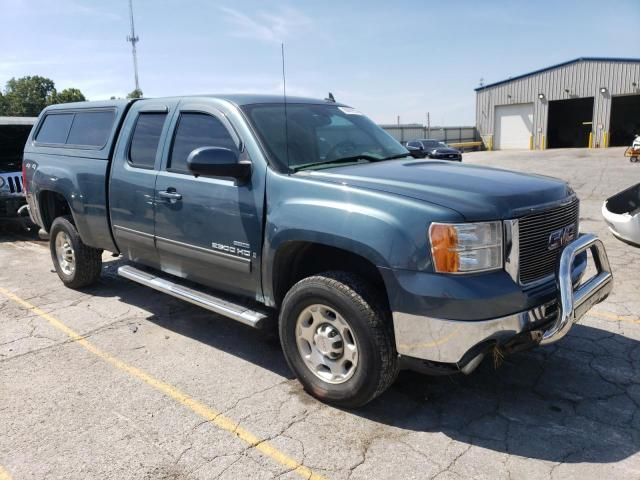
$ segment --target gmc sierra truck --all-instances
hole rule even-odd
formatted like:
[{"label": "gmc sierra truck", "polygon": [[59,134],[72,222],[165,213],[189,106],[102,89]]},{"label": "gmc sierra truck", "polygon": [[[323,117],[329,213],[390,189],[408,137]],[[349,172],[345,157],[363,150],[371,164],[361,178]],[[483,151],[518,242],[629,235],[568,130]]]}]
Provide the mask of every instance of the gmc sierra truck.
[{"label": "gmc sierra truck", "polygon": [[[306,390],[321,400],[347,407],[361,406],[379,395],[392,383],[401,367],[432,374],[471,373],[487,355],[508,353],[558,341],[595,304],[606,298],[612,287],[612,275],[602,242],[591,234],[579,234],[579,202],[569,184],[556,179],[443,161],[413,159],[407,150],[360,112],[334,101],[252,95],[225,95],[78,103],[50,106],[41,113],[24,150],[24,179],[31,218],[49,233],[52,261],[62,282],[70,288],[84,288],[100,278],[103,250],[122,256],[121,276],[256,328],[276,321],[285,359]],[[596,273],[584,279],[590,249]]]}]

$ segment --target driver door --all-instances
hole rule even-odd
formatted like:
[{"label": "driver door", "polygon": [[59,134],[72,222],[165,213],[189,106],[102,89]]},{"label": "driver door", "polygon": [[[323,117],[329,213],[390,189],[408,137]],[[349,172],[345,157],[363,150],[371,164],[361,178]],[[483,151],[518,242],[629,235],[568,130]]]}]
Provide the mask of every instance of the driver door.
[{"label": "driver door", "polygon": [[261,250],[262,205],[258,202],[264,198],[264,183],[260,181],[261,175],[253,175],[251,179],[241,184],[231,179],[195,176],[188,170],[186,160],[190,152],[199,147],[221,147],[230,149],[239,155],[247,155],[243,150],[242,143],[224,114],[211,104],[188,101],[180,104],[174,118],[168,148],[156,181],[156,204],[155,227],[156,242],[162,271],[218,289],[255,298],[260,285],[258,268]]}]

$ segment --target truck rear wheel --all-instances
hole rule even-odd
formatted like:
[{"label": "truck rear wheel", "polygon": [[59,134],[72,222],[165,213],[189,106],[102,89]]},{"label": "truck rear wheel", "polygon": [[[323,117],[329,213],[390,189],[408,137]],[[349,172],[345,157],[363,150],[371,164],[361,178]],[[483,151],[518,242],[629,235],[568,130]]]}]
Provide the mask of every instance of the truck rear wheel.
[{"label": "truck rear wheel", "polygon": [[392,384],[398,373],[398,363],[389,316],[386,308],[378,304],[374,290],[357,276],[344,272],[329,272],[305,278],[291,288],[283,302],[279,320],[280,339],[288,364],[308,392],[322,401],[345,407],[356,407],[364,405],[378,396]]},{"label": "truck rear wheel", "polygon": [[62,216],[55,219],[50,230],[50,250],[54,266],[59,277],[66,286],[76,289],[88,286],[96,282],[100,275],[102,266],[102,251],[88,246],[83,243],[76,229],[70,216]]}]

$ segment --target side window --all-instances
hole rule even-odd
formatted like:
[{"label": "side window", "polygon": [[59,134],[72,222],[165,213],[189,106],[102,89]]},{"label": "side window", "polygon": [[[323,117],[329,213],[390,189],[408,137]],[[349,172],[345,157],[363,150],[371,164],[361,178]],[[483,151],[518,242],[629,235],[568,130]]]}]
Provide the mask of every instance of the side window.
[{"label": "side window", "polygon": [[114,110],[106,110],[102,111],[98,111],[80,112],[76,112],[66,144],[99,147],[103,147],[106,143],[112,130],[115,114]]},{"label": "side window", "polygon": [[168,168],[175,171],[187,172],[188,170],[186,161],[188,156],[194,149],[205,146],[226,148],[238,153],[238,149],[236,144],[223,124],[216,118],[210,115],[203,113],[182,113],[179,118],[174,137],[172,149]]},{"label": "side window", "polygon": [[154,167],[156,155],[162,130],[167,114],[165,113],[143,113],[138,116],[132,136],[129,153],[129,161],[133,167],[150,169]]},{"label": "side window", "polygon": [[67,145],[85,145],[89,147],[103,147],[109,138],[116,113],[112,110],[105,110],[100,112],[78,112],[73,120],[67,141]]},{"label": "side window", "polygon": [[420,144],[419,143],[415,141],[410,141],[412,142],[408,142],[407,146],[410,147],[415,147],[420,148]]},{"label": "side window", "polygon": [[46,115],[35,139],[38,142],[52,144],[65,144],[74,115],[73,113],[66,113],[64,114],[50,114]]}]

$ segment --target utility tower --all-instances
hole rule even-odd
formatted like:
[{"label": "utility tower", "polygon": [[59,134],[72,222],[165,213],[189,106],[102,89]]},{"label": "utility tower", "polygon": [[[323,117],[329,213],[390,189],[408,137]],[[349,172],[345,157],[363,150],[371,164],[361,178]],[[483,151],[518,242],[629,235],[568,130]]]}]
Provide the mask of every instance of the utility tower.
[{"label": "utility tower", "polygon": [[131,34],[127,36],[127,41],[131,43],[132,47],[133,62],[134,66],[135,86],[136,91],[140,91],[138,72],[136,45],[140,38],[135,34],[133,11],[132,0],[129,0],[130,20]]}]

